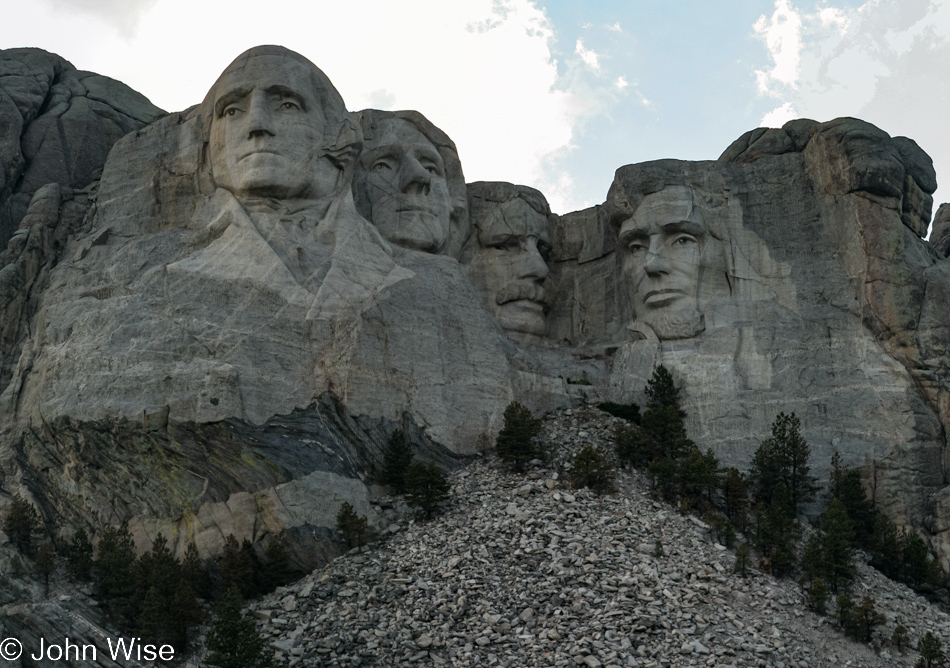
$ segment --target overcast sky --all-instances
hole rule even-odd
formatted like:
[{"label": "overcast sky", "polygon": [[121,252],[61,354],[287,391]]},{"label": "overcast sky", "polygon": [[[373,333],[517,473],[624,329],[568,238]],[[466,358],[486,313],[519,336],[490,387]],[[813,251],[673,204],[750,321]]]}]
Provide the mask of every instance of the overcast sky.
[{"label": "overcast sky", "polygon": [[601,2],[521,0],[323,0],[29,0],[3,8],[0,48],[36,46],[58,53],[79,67],[124,81],[170,112],[198,103],[223,68],[244,49],[264,43],[281,44],[304,54],[328,74],[351,108],[418,109],[456,141],[467,180],[503,180],[539,187],[560,214],[603,201],[617,166],[659,158],[714,159],[741,133],[761,125],[778,126],[796,116],[823,121],[850,115],[870,121],[890,134],[913,137],[934,159],[939,181],[950,178],[950,6],[950,0],[717,0],[608,0]]}]

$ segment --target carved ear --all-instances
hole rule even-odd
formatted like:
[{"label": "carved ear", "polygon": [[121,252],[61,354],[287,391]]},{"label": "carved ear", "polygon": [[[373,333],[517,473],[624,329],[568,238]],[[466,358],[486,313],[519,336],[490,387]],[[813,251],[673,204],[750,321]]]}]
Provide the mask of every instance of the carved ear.
[{"label": "carved ear", "polygon": [[335,131],[328,132],[326,136],[327,141],[323,149],[324,154],[341,170],[348,171],[353,165],[362,147],[362,131],[359,125],[348,115],[337,127]]}]

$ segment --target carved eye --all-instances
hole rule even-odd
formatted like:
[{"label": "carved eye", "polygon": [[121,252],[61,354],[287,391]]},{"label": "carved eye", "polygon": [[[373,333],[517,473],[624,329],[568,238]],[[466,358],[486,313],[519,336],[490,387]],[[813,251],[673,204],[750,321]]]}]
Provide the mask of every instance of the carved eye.
[{"label": "carved eye", "polygon": [[510,252],[519,249],[521,244],[519,239],[511,237],[497,243],[491,244],[490,247],[499,250],[506,252]]},{"label": "carved eye", "polygon": [[300,105],[292,100],[286,100],[281,103],[279,108],[283,110],[300,110]]},{"label": "carved eye", "polygon": [[373,163],[371,168],[373,172],[381,173],[382,172],[391,171],[393,168],[391,164],[388,160],[381,159]]},{"label": "carved eye", "polygon": [[228,117],[232,117],[236,115],[237,111],[238,111],[236,107],[229,107],[224,110],[223,115]]},{"label": "carved eye", "polygon": [[684,234],[674,239],[672,243],[673,245],[684,246],[692,244],[697,243],[696,239],[690,235]]},{"label": "carved eye", "polygon": [[634,254],[645,251],[647,247],[644,243],[638,240],[634,240],[628,244],[627,249],[629,253]]}]

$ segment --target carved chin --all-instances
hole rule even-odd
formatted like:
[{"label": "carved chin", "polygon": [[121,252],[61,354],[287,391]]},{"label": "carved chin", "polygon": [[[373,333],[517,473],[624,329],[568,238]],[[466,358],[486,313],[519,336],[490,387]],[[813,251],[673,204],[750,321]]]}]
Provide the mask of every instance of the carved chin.
[{"label": "carved chin", "polygon": [[660,341],[667,340],[690,339],[705,331],[704,314],[694,307],[687,307],[679,309],[658,309],[650,312],[640,321],[650,327]]},{"label": "carved chin", "polygon": [[496,318],[501,326],[506,332],[513,333],[529,334],[539,336],[543,336],[545,329],[545,305],[539,302],[526,300],[520,300],[505,303],[496,309]]},{"label": "carved chin", "polygon": [[374,219],[381,232],[386,239],[396,245],[422,251],[434,252],[441,248],[446,239],[446,226],[440,217],[428,211],[416,210],[403,210],[395,212],[392,221],[381,224]]}]

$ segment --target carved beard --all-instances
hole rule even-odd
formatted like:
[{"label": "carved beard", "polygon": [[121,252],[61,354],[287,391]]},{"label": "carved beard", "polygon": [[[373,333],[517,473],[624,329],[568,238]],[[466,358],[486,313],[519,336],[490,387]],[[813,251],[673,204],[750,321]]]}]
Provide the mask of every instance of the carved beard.
[{"label": "carved beard", "polygon": [[[705,330],[704,314],[694,307],[690,306],[674,310],[663,309],[631,324],[629,328],[632,332],[638,332],[644,335],[643,329],[648,327],[659,341],[693,338]],[[647,334],[646,338],[651,338]]]}]

